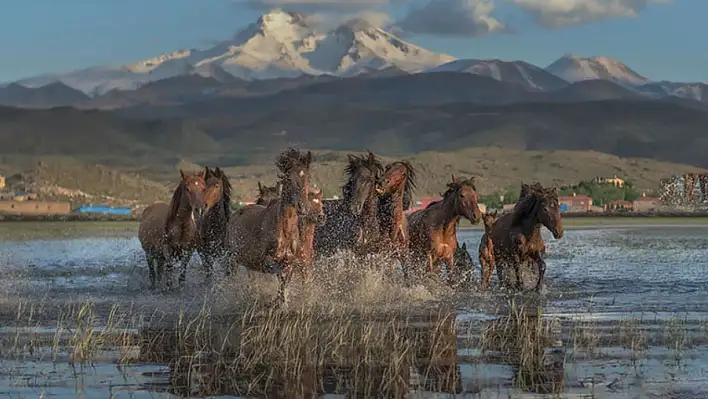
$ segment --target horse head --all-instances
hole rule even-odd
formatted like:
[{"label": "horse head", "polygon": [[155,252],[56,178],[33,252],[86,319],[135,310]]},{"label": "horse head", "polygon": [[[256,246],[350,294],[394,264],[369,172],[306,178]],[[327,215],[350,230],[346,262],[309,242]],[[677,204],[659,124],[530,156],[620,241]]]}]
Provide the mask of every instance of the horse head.
[{"label": "horse head", "polygon": [[515,211],[517,222],[521,218],[531,217],[544,226],[552,233],[555,239],[562,238],[564,231],[558,198],[559,192],[558,187],[544,188],[537,182],[532,185],[522,185],[522,191],[523,197],[519,198]]},{"label": "horse head", "polygon": [[326,221],[326,216],[324,212],[322,189],[317,189],[314,191],[310,191],[308,194],[308,198],[309,212],[307,216],[307,220],[318,225],[323,225]]},{"label": "horse head", "polygon": [[387,165],[379,182],[379,187],[383,195],[389,195],[402,190],[403,194],[403,202],[404,210],[409,209],[412,202],[412,194],[416,187],[416,172],[412,165],[406,161],[396,161]]},{"label": "horse head", "polygon": [[474,178],[470,178],[465,180],[460,180],[453,175],[451,182],[447,184],[448,190],[442,195],[444,200],[453,201],[453,207],[456,213],[464,217],[474,224],[478,223],[483,216],[478,206],[478,196],[474,182]]},{"label": "horse head", "polygon": [[280,187],[281,193],[280,198],[286,205],[295,205],[300,216],[307,216],[307,195],[310,176],[310,168],[312,160],[312,155],[310,151],[304,154],[294,148],[288,148],[279,155],[276,161],[276,165],[279,170]]},{"label": "horse head", "polygon": [[192,174],[186,174],[181,168],[180,171],[181,178],[180,187],[176,190],[175,195],[181,195],[181,200],[186,200],[188,206],[197,222],[200,222],[208,207],[205,197],[206,189],[206,178],[208,171],[207,167],[203,171]]},{"label": "horse head", "polygon": [[485,213],[482,217],[482,219],[484,226],[485,232],[490,232],[495,221],[496,221],[497,216],[497,212],[495,209],[494,211]]},{"label": "horse head", "polygon": [[269,204],[273,201],[278,199],[280,195],[281,188],[281,184],[279,181],[275,186],[271,187],[262,185],[260,181],[258,183],[258,189],[259,193],[255,204],[267,206]]},{"label": "horse head", "polygon": [[379,185],[379,179],[384,167],[381,163],[371,151],[365,156],[348,155],[348,164],[344,171],[348,176],[348,180],[343,189],[343,195],[344,199],[349,205],[351,213],[357,216],[361,215],[365,204],[370,200],[374,200],[376,196],[384,191]]},{"label": "horse head", "polygon": [[204,197],[206,208],[210,209],[216,205],[221,203],[227,217],[230,213],[231,192],[232,188],[228,178],[222,170],[218,166],[216,169],[212,170],[207,167],[206,172],[205,186],[206,186]]}]

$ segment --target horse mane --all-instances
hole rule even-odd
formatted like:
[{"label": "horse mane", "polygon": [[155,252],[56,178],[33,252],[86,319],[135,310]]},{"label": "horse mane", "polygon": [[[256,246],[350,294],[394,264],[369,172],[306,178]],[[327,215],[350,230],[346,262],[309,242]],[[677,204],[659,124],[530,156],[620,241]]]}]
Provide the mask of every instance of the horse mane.
[{"label": "horse mane", "polygon": [[276,166],[282,174],[286,174],[296,166],[301,166],[305,167],[308,166],[307,154],[303,154],[297,149],[293,147],[290,147],[280,153],[276,159]]},{"label": "horse mane", "polygon": [[344,172],[347,177],[347,182],[342,186],[343,198],[350,198],[355,181],[356,172],[361,168],[367,168],[374,176],[378,176],[383,172],[384,168],[382,164],[370,150],[367,155],[348,155],[348,163],[345,167]]},{"label": "horse mane", "polygon": [[417,187],[417,181],[416,171],[410,162],[405,160],[393,162],[395,163],[402,164],[407,170],[407,176],[404,189],[403,196],[403,209],[408,210],[412,204],[413,193]]},{"label": "horse mane", "polygon": [[169,210],[167,216],[166,221],[170,221],[175,219],[180,207],[181,203],[181,198],[184,194],[185,189],[185,183],[182,179],[179,184],[175,190],[172,196],[169,206]]},{"label": "horse mane", "polygon": [[222,197],[222,202],[224,209],[225,215],[227,220],[229,219],[231,212],[230,203],[231,205],[232,191],[232,186],[228,178],[224,172],[218,167],[213,171],[213,175],[220,178],[223,192]]}]

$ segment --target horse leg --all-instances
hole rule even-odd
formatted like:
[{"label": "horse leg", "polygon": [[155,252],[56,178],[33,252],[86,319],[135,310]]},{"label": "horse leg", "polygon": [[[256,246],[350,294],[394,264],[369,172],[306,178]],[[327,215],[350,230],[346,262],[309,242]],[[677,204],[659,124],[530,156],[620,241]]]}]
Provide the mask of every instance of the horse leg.
[{"label": "horse leg", "polygon": [[446,258],[444,262],[446,263],[447,271],[447,280],[449,285],[453,285],[453,284],[456,279],[459,283],[459,277],[457,273],[454,257],[455,256],[451,255],[450,256]]},{"label": "horse leg", "polygon": [[212,272],[213,268],[214,260],[213,252],[208,249],[203,251],[199,251],[199,255],[203,265],[205,274],[205,279],[208,284],[212,279]]},{"label": "horse leg", "polygon": [[178,284],[180,288],[183,288],[185,284],[186,278],[186,274],[189,261],[191,257],[191,252],[188,256],[186,253],[181,256],[179,260],[180,268],[180,276],[179,274]]},{"label": "horse leg", "polygon": [[488,264],[488,275],[485,284],[488,288],[491,286],[491,279],[496,267],[496,263],[494,258],[493,255],[488,255],[487,260],[486,260]]},{"label": "horse leg", "polygon": [[491,271],[484,255],[485,254],[480,254],[478,259],[480,264],[481,271],[481,275],[482,287],[486,289],[487,288],[489,288],[489,282],[488,282],[491,278],[490,273],[491,275]]},{"label": "horse leg", "polygon": [[541,292],[546,269],[546,265],[545,261],[540,257],[542,256],[538,256],[536,257],[536,261],[538,268],[538,279],[536,287],[536,292]]},{"label": "horse leg", "polygon": [[147,260],[149,275],[150,284],[151,290],[155,290],[156,286],[156,274],[155,276],[156,271],[155,269],[156,263],[155,259],[152,255],[148,255],[147,257],[146,255]]}]

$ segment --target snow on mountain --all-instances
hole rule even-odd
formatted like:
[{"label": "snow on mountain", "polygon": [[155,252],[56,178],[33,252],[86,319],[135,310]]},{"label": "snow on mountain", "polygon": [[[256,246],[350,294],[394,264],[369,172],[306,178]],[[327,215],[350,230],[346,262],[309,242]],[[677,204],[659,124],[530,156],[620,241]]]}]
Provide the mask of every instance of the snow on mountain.
[{"label": "snow on mountain", "polygon": [[385,30],[373,26],[362,20],[352,20],[330,32],[320,32],[308,25],[302,15],[275,9],[261,16],[258,21],[248,26],[233,37],[205,50],[180,50],[128,65],[95,67],[63,73],[46,75],[21,80],[17,82],[28,87],[37,87],[58,81],[91,95],[103,94],[111,90],[131,90],[152,81],[189,74],[197,74],[222,80],[228,76],[246,79],[262,79],[328,74],[340,76],[352,76],[366,71],[384,69],[393,67],[411,73],[454,60],[451,56],[433,52],[405,42]]},{"label": "snow on mountain", "polygon": [[545,70],[567,81],[572,83],[584,80],[601,79],[613,81],[622,85],[635,86],[649,83],[648,79],[642,76],[624,64],[611,58],[605,57],[582,57],[571,55],[565,55],[545,68]]},{"label": "snow on mountain", "polygon": [[567,86],[567,82],[557,76],[542,69],[534,65],[521,61],[482,60],[472,59],[457,60],[428,69],[427,72],[448,72],[471,73],[486,76],[501,81],[520,84],[530,90],[552,90],[561,88]]},{"label": "snow on mountain", "polygon": [[667,95],[704,102],[708,102],[708,84],[704,83],[682,83],[676,82],[663,81],[659,82],[654,82],[639,86],[635,89],[639,92],[650,97],[662,97]]}]

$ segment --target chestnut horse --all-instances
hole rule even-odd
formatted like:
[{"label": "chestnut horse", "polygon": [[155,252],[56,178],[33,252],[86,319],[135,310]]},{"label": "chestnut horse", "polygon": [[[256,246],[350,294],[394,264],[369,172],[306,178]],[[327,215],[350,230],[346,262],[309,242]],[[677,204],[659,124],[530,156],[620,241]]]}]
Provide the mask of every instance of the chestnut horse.
[{"label": "chestnut horse", "polygon": [[479,248],[479,262],[480,262],[482,286],[489,289],[491,282],[491,277],[495,269],[495,265],[493,248],[493,244],[491,236],[492,227],[496,220],[497,214],[497,210],[484,214],[482,218],[485,232],[482,237]]},{"label": "chestnut horse", "polygon": [[205,199],[206,203],[215,204],[205,213],[200,231],[201,239],[197,250],[204,267],[207,279],[210,280],[214,262],[216,258],[222,258],[225,254],[225,243],[226,229],[231,213],[231,194],[232,188],[228,178],[222,170],[218,167],[214,170],[210,170],[207,166]]},{"label": "chestnut horse", "polygon": [[259,194],[257,199],[255,202],[256,205],[260,205],[267,206],[271,201],[276,200],[280,197],[280,188],[279,184],[273,187],[269,187],[261,184],[259,180],[258,184],[258,188]]},{"label": "chestnut horse", "polygon": [[380,228],[380,252],[400,262],[403,268],[407,261],[409,241],[407,220],[404,212],[409,209],[412,203],[412,197],[416,184],[416,172],[410,163],[406,161],[397,161],[387,165],[380,180],[382,192],[379,196],[378,203],[378,220]]},{"label": "chestnut horse", "polygon": [[367,154],[362,156],[348,155],[348,164],[345,169],[347,181],[342,188],[343,199],[327,201],[323,204],[326,218],[325,224],[315,230],[314,248],[317,256],[327,256],[332,255],[339,250],[352,250],[356,255],[361,256],[375,251],[375,247],[378,243],[379,225],[377,216],[378,208],[378,195],[381,191],[378,182],[384,167],[372,152]]},{"label": "chestnut horse", "polygon": [[207,169],[200,173],[186,174],[180,169],[181,180],[174,192],[170,203],[158,202],[147,207],[141,214],[138,235],[142,247],[145,252],[149,270],[151,288],[155,290],[157,282],[162,283],[164,268],[169,274],[166,280],[167,289],[172,289],[172,269],[175,262],[181,264],[181,273],[179,277],[180,287],[185,283],[187,264],[200,241],[199,235],[203,216],[209,205],[205,199]]},{"label": "chestnut horse", "polygon": [[289,148],[281,153],[276,160],[281,186],[281,194],[278,200],[270,202],[267,206],[253,205],[243,208],[231,216],[227,231],[227,247],[232,268],[240,264],[249,270],[277,274],[280,281],[278,299],[285,304],[286,299],[285,290],[293,264],[296,260],[300,241],[299,222],[300,217],[307,214],[307,200],[312,156],[309,151],[304,155],[294,148]]},{"label": "chestnut horse", "polygon": [[455,264],[454,255],[457,249],[456,227],[460,217],[464,217],[474,224],[478,223],[481,218],[481,213],[478,207],[478,196],[474,183],[474,179],[460,180],[453,175],[452,182],[447,185],[448,189],[443,195],[443,199],[432,203],[425,208],[414,212],[408,215],[408,221],[410,241],[409,248],[411,261],[417,271],[421,265],[426,264],[429,273],[434,275],[436,267],[439,274],[442,269],[442,262],[446,263],[449,282],[455,271]]},{"label": "chestnut horse", "polygon": [[297,258],[303,279],[310,280],[312,276],[312,267],[314,259],[314,238],[316,226],[322,226],[326,220],[322,199],[322,189],[308,192],[308,202],[309,208],[307,214],[301,217],[299,221],[300,244],[298,248],[298,253]]},{"label": "chestnut horse", "polygon": [[520,198],[512,212],[501,216],[494,224],[490,235],[492,239],[494,256],[498,275],[501,285],[521,290],[524,286],[522,271],[522,267],[529,265],[536,265],[538,272],[538,277],[535,289],[541,291],[546,265],[542,257],[545,248],[545,244],[541,236],[541,226],[548,228],[556,239],[562,238],[564,232],[558,199],[558,188],[543,188],[539,183],[532,185],[523,184]]}]

